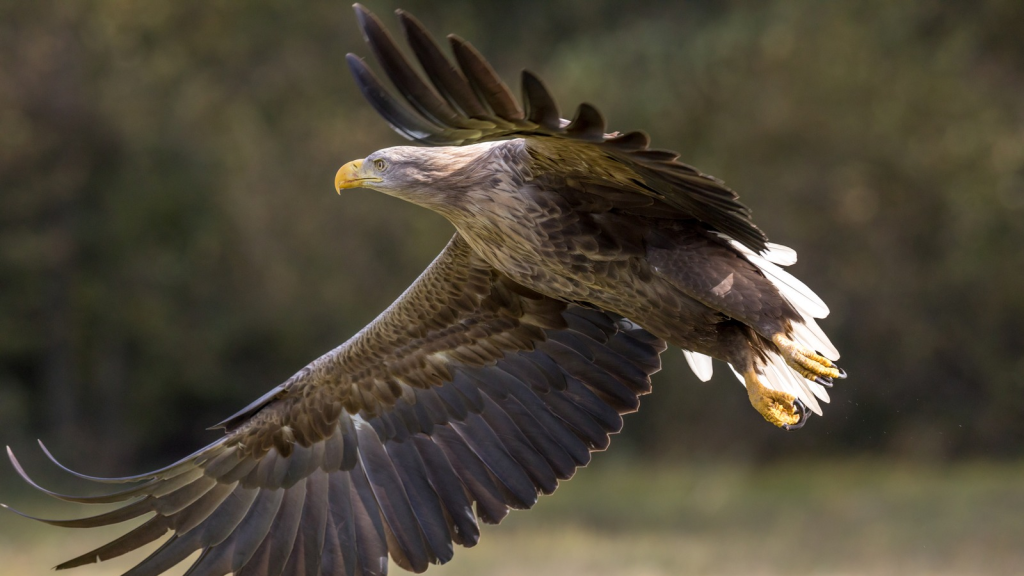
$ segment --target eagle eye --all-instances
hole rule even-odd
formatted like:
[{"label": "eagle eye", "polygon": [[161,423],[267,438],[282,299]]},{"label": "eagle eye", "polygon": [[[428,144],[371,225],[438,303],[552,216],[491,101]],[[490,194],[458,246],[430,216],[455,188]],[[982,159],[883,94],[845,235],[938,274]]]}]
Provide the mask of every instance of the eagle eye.
[{"label": "eagle eye", "polygon": [[387,163],[382,159],[375,159],[373,162],[374,166],[377,171],[382,171],[386,169],[387,165]]}]

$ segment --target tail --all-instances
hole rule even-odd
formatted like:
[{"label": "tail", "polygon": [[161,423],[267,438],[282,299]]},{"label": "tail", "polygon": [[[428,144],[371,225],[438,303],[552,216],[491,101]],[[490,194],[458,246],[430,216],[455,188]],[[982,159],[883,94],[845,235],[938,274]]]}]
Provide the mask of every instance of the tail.
[{"label": "tail", "polygon": [[[722,235],[734,249],[764,274],[799,314],[800,320],[792,322],[792,333],[788,335],[795,343],[811,350],[832,361],[839,360],[839,352],[814,320],[824,318],[830,313],[827,306],[808,286],[781,268],[794,264],[798,258],[796,252],[790,248],[769,242],[765,251],[759,255],[728,236]],[[786,360],[776,347],[766,345],[761,350],[767,357],[767,362],[760,368],[759,379],[768,388],[793,395],[815,414],[822,415],[819,402],[829,402],[828,392],[822,384],[807,379],[787,364]],[[701,381],[709,380],[713,371],[711,357],[684,349],[684,355],[689,366]],[[730,364],[730,368],[736,377],[745,385],[744,377]]]}]

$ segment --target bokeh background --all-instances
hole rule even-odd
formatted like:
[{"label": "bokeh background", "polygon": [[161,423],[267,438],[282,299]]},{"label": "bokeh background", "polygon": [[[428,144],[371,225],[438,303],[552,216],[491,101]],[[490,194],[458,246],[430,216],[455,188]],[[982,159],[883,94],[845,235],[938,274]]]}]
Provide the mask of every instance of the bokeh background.
[{"label": "bokeh background", "polygon": [[[824,414],[798,433],[781,433],[761,420],[723,364],[710,384],[697,382],[678,352],[668,352],[653,391],[604,455],[531,513],[517,513],[438,574],[793,574],[1011,574],[1024,570],[1024,39],[1024,3],[1017,1],[708,1],[520,0],[514,3],[410,0],[401,3],[438,35],[455,31],[482,51],[516,90],[523,66],[541,75],[568,114],[580,100],[597,104],[615,130],[645,129],[656,143],[737,189],[771,240],[797,248],[801,261],[792,269],[832,307],[822,325],[842,352],[849,379],[837,385]],[[73,468],[101,476],[134,473],[185,455],[218,435],[206,429],[350,336],[389,304],[441,249],[453,231],[441,217],[369,190],[333,194],[332,176],[341,163],[403,141],[363,102],[343,62],[345,52],[366,53],[347,2],[304,2],[0,1],[0,435],[49,486],[70,485],[38,457],[37,437]],[[16,574],[41,574],[66,556],[108,536],[42,530],[6,513],[0,516],[0,551]],[[36,500],[5,465],[0,467],[0,501],[72,517],[83,511]],[[394,27],[393,2],[368,0],[367,5]],[[80,574],[116,573],[106,566]]]}]

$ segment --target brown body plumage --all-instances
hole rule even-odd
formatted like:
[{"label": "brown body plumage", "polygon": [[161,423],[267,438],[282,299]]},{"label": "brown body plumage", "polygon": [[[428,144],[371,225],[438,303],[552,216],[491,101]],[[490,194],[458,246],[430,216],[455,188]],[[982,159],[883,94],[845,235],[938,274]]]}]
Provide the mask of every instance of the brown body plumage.
[{"label": "brown body plumage", "polygon": [[88,480],[136,485],[101,497],[55,497],[83,503],[129,502],[116,511],[78,520],[42,520],[60,526],[93,528],[151,514],[152,518],[113,542],[57,566],[68,568],[119,556],[171,533],[166,543],[129,573],[136,576],[159,574],[198,550],[203,550],[190,575],[366,575],[387,573],[387,558],[416,573],[453,557],[453,543],[472,547],[479,537],[478,520],[496,524],[513,508],[527,508],[574,473],[622,427],[621,414],[636,410],[668,344],[684,349],[698,377],[710,377],[710,356],[729,362],[748,389],[752,403],[772,424],[799,428],[840,371],[829,362],[839,356],[812,320],[828,311],[812,292],[775,265],[793,262],[793,252],[767,243],[731,189],[677,160],[674,153],[649,149],[644,133],[609,134],[597,109],[581,104],[572,122],[563,121],[547,89],[530,73],[523,73],[525,111],[471,45],[452,36],[456,67],[410,15],[399,13],[405,35],[430,85],[407,62],[374,16],[357,5],[361,28],[379,63],[411,109],[393,98],[361,60],[350,55],[348,61],[363,93],[396,130],[412,139],[441,148],[390,148],[344,166],[336,178],[336,188],[370,187],[429,208],[447,217],[458,231],[447,247],[402,297],[357,335],[222,423],[226,436],[172,466],[136,477]]},{"label": "brown body plumage", "polygon": [[[599,155],[577,165],[551,154],[559,143],[516,139],[485,147],[471,171],[505,174],[501,181],[467,185],[454,195],[448,195],[441,211],[478,254],[514,281],[553,298],[580,303],[625,316],[675,346],[723,359],[740,369],[749,367],[749,346],[738,343],[753,337],[747,328],[769,340],[776,333],[789,331],[789,324],[800,316],[764,275],[700,221],[663,207],[664,214],[650,216],[637,209],[655,207],[654,200],[645,205],[635,197],[643,197],[630,180],[608,178],[620,165]],[[730,289],[716,295],[713,288],[732,275]]]}]

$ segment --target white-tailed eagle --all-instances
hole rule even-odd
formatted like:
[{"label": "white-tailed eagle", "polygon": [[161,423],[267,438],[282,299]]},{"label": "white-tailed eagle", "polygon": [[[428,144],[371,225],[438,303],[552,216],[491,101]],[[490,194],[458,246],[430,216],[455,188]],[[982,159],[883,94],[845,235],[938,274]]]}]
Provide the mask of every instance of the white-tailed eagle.
[{"label": "white-tailed eagle", "polygon": [[112,542],[57,566],[66,569],[115,557],[171,534],[164,544],[127,574],[156,576],[201,549],[190,576],[362,575],[385,574],[389,558],[415,573],[452,559],[454,544],[473,546],[480,536],[478,522],[499,523],[511,509],[527,509],[591,459],[622,426],[621,415],[636,410],[666,347],[680,348],[701,380],[711,377],[711,357],[727,362],[745,386],[752,405],[771,423],[784,428],[798,428],[829,399],[825,389],[845,374],[832,363],[839,354],[814,322],[829,312],[818,296],[780,268],[796,261],[794,251],[768,243],[734,193],[720,181],[677,161],[673,152],[652,149],[644,132],[608,133],[600,112],[584,103],[567,122],[539,78],[524,71],[520,103],[471,44],[451,35],[452,61],[412,16],[398,11],[403,34],[420,68],[407,61],[375,16],[357,4],[356,16],[372,52],[398,97],[354,54],[347,59],[362,93],[397,132],[425,146],[387,148],[345,165],[337,174],[335,188],[369,187],[431,209],[448,219],[457,231],[447,247],[403,295],[366,328],[224,422],[224,437],[169,467],[133,477],[89,480],[130,486],[107,495],[83,497],[46,493],[76,503],[127,503],[112,512],[78,520],[41,520],[57,526],[89,528],[151,515],[147,521]]}]

